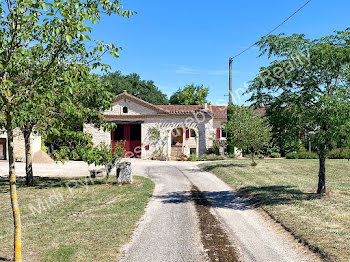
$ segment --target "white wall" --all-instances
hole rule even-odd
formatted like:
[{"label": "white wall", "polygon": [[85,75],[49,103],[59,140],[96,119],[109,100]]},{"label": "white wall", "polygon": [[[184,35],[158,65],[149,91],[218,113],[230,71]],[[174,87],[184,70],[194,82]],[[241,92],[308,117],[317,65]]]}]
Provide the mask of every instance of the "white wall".
[{"label": "white wall", "polygon": [[[23,135],[20,131],[19,129],[15,129],[14,132],[14,153],[15,159],[25,161],[25,144]],[[40,150],[41,150],[41,146],[42,144],[41,140],[41,136],[33,134],[32,134],[30,139],[31,143],[32,155]],[[0,138],[6,138],[7,140],[7,135],[5,131],[0,131]],[[8,148],[7,145],[6,143],[6,148]],[[7,159],[8,157],[8,152],[7,154]]]}]

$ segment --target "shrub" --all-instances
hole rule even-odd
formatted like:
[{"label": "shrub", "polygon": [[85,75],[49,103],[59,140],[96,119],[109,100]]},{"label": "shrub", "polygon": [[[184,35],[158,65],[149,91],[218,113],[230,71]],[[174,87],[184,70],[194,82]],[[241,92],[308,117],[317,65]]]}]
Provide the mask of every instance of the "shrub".
[{"label": "shrub", "polygon": [[287,159],[298,159],[298,154],[294,152],[290,152],[292,153],[287,153],[286,156]]},{"label": "shrub", "polygon": [[260,159],[264,159],[265,156],[261,154],[257,155],[256,157]]},{"label": "shrub", "polygon": [[249,164],[254,167],[258,165],[257,162],[252,162],[254,163]]},{"label": "shrub", "polygon": [[236,158],[236,155],[235,154],[230,154],[226,156],[229,158],[234,158],[232,159]]},{"label": "shrub", "polygon": [[339,149],[335,149],[329,152],[328,158],[331,159],[350,159],[350,149],[348,148],[337,148]]},{"label": "shrub", "polygon": [[187,158],[187,161],[195,161],[198,159],[194,156],[191,156]]},{"label": "shrub", "polygon": [[215,154],[204,154],[197,159],[200,161],[212,161],[219,160],[223,160],[226,158],[223,156],[219,156]]},{"label": "shrub", "polygon": [[275,153],[271,153],[271,158],[280,158],[281,156],[281,154],[280,153],[274,152]]},{"label": "shrub", "polygon": [[318,159],[318,155],[316,153],[310,152],[299,152],[298,154],[298,158],[301,159]]}]

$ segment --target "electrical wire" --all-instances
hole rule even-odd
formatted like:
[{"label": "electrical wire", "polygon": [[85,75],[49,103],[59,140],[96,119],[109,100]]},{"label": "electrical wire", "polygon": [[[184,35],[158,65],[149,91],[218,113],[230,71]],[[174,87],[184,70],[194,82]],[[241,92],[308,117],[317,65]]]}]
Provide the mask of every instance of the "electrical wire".
[{"label": "electrical wire", "polygon": [[[294,16],[305,7],[313,0],[308,0],[307,2],[298,9],[295,11],[288,17],[282,22],[267,34],[263,36],[266,37],[270,35],[284,24]],[[234,59],[243,54],[249,50],[257,44],[255,43],[254,43],[239,53],[232,57],[230,58],[233,59]]]}]

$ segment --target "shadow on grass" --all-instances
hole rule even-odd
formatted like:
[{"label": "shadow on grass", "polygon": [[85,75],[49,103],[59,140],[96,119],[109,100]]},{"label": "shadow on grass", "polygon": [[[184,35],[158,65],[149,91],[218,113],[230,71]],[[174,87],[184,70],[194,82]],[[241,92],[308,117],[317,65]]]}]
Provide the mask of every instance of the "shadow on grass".
[{"label": "shadow on grass", "polygon": [[251,205],[258,207],[260,206],[288,204],[288,203],[295,202],[305,201],[322,198],[323,197],[315,193],[309,193],[303,192],[291,186],[248,186],[242,188],[238,190],[238,194],[242,195],[248,199]]},{"label": "shadow on grass", "polygon": [[0,256],[0,261],[12,261],[12,260],[7,258],[1,257]]},{"label": "shadow on grass", "polygon": [[243,168],[250,167],[250,162],[248,163],[247,161],[247,164],[230,163],[222,163],[210,165],[202,167],[203,170],[207,171],[211,171],[217,168],[221,168],[238,167]]},{"label": "shadow on grass", "polygon": [[[25,184],[25,178],[17,178],[16,184],[18,188],[26,188],[31,189],[29,188],[38,189],[55,188],[64,187],[72,187],[76,188],[88,185],[92,185],[105,184],[105,180],[101,179],[92,179],[87,177],[71,178],[64,178],[42,177],[34,177],[34,186],[28,188]],[[9,190],[9,182],[8,178],[0,177],[0,193],[7,193]]]},{"label": "shadow on grass", "polygon": [[[209,200],[202,203],[201,205],[208,205],[217,208],[225,208],[237,210],[244,210],[258,207],[264,205],[276,205],[287,204],[292,202],[305,201],[320,198],[319,195],[312,193],[306,193],[289,186],[277,186],[255,187],[247,187],[241,188],[237,193],[232,191],[201,191],[200,195]],[[191,195],[192,191],[181,191],[177,192],[172,192],[164,195],[156,196],[156,198],[161,199],[163,203],[172,204],[179,204],[193,201]],[[244,195],[244,198],[240,197]]]}]

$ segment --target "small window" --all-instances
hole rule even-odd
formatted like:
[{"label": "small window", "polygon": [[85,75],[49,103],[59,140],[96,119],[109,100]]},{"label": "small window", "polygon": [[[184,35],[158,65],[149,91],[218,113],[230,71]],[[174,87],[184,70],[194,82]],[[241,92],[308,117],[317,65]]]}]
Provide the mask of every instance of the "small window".
[{"label": "small window", "polygon": [[123,113],[126,113],[124,114],[128,113],[128,107],[123,107]]},{"label": "small window", "polygon": [[194,129],[190,129],[190,137],[196,137],[196,133]]}]

